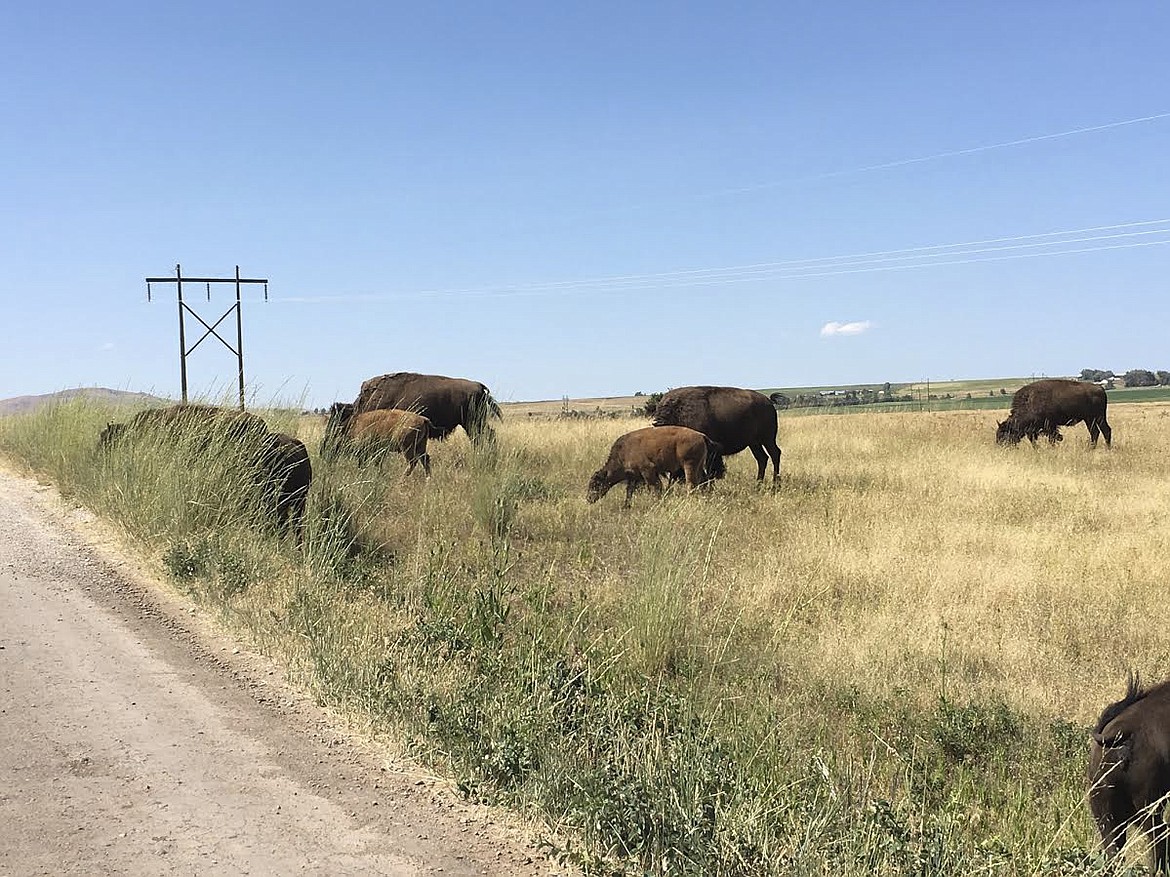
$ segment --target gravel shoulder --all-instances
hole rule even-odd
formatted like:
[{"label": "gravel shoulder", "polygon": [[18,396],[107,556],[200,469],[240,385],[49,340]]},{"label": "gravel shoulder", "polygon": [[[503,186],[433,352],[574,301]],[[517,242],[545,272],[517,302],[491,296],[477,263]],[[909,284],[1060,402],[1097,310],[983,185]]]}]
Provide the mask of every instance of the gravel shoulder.
[{"label": "gravel shoulder", "polygon": [[0,468],[0,875],[69,874],[348,874],[543,875],[568,873],[538,855],[528,835],[509,816],[461,801],[445,782],[400,762],[377,744],[347,732],[339,720],[284,683],[282,670],[225,635],[163,584],[152,580],[93,515],[63,504],[53,490]]}]

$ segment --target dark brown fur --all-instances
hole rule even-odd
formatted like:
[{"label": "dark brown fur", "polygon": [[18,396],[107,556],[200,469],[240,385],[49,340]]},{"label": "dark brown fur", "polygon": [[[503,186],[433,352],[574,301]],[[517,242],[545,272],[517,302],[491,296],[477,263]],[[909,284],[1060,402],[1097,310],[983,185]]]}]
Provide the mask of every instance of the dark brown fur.
[{"label": "dark brown fur", "polygon": [[627,491],[624,506],[629,507],[634,490],[643,483],[660,495],[663,489],[662,478],[682,469],[686,483],[693,489],[710,482],[708,463],[719,457],[720,447],[704,435],[687,427],[669,426],[643,428],[620,436],[613,444],[605,465],[592,476],[587,487],[587,502],[592,503],[604,496],[617,483],[626,482]]},{"label": "dark brown fur", "polygon": [[1068,379],[1045,379],[1021,387],[1013,396],[1011,409],[1008,419],[997,424],[997,443],[1015,445],[1026,436],[1034,446],[1039,435],[1043,432],[1052,444],[1062,439],[1058,428],[1084,422],[1089,430],[1091,446],[1096,446],[1099,435],[1104,435],[1106,447],[1111,446],[1111,429],[1106,419],[1107,397],[1105,390],[1097,384]]},{"label": "dark brown fur", "polygon": [[380,456],[390,452],[401,452],[408,462],[407,476],[420,461],[427,476],[431,474],[430,458],[427,449],[427,441],[433,430],[432,422],[425,416],[399,409],[381,409],[355,414],[355,406],[345,403],[336,403],[331,407],[322,447],[323,455],[331,455],[343,450],[361,459]]},{"label": "dark brown fur", "polygon": [[762,481],[770,458],[773,466],[773,483],[779,479],[781,451],[777,444],[777,417],[775,407],[766,396],[753,390],[730,387],[693,386],[677,388],[666,393],[659,402],[654,413],[654,426],[676,425],[688,427],[704,434],[721,446],[723,455],[734,455],[746,448],[750,449],[758,464],[758,480]]},{"label": "dark brown fur", "polygon": [[138,437],[153,433],[173,437],[185,437],[208,441],[216,435],[228,438],[242,438],[250,434],[261,436],[268,432],[265,422],[258,416],[247,412],[200,404],[179,404],[170,406],[143,409],[133,416],[128,423],[108,423],[99,436],[99,447],[109,447],[128,436]]},{"label": "dark brown fur", "polygon": [[460,425],[471,439],[490,438],[489,417],[502,417],[499,407],[484,384],[471,380],[413,373],[391,373],[365,380],[354,404],[356,414],[374,410],[391,408],[412,411],[425,416],[432,422],[432,438],[443,439]]},{"label": "dark brown fur", "polygon": [[302,540],[304,515],[312,480],[312,467],[306,447],[300,440],[283,433],[269,433],[261,439],[258,457],[258,479],[266,503],[281,533],[292,532],[299,544]]},{"label": "dark brown fur", "polygon": [[281,533],[293,532],[299,543],[302,535],[303,519],[312,478],[312,471],[309,456],[302,442],[288,435],[270,432],[262,418],[252,413],[200,404],[181,404],[139,411],[126,423],[109,423],[99,436],[99,447],[109,451],[125,440],[151,438],[171,444],[197,458],[215,441],[243,443],[264,503]]},{"label": "dark brown fur", "polygon": [[1134,826],[1146,833],[1151,845],[1155,873],[1167,873],[1170,869],[1170,840],[1163,812],[1170,789],[1170,681],[1143,690],[1137,677],[1131,673],[1125,697],[1105,708],[1091,736],[1088,770],[1089,804],[1107,855],[1116,855],[1124,845],[1128,828]]}]

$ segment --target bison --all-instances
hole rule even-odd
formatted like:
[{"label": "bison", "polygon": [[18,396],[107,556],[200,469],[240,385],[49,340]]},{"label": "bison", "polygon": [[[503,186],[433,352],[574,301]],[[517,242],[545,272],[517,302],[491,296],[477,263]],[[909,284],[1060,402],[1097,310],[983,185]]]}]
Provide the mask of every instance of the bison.
[{"label": "bison", "polygon": [[999,444],[1017,445],[1024,436],[1035,446],[1037,438],[1043,432],[1052,445],[1062,439],[1059,430],[1060,426],[1071,426],[1083,421],[1088,426],[1091,447],[1096,447],[1098,436],[1103,434],[1107,448],[1111,445],[1111,429],[1106,418],[1107,395],[1104,389],[1097,384],[1068,379],[1046,379],[1022,386],[1013,396],[1009,418],[997,424],[996,439]]},{"label": "bison", "polygon": [[433,375],[402,372],[382,375],[364,381],[354,405],[355,414],[381,409],[398,409],[412,411],[427,417],[431,422],[431,438],[443,439],[460,425],[473,441],[491,437],[492,432],[488,423],[489,417],[501,418],[500,408],[485,385],[476,381]]},{"label": "bison", "polygon": [[336,403],[331,407],[322,444],[322,456],[332,456],[343,450],[349,451],[360,459],[389,452],[401,452],[408,462],[407,476],[420,461],[427,477],[431,474],[430,458],[427,452],[427,441],[434,428],[428,418],[410,411],[398,409],[381,409],[355,414],[355,406],[347,403]]},{"label": "bison", "polygon": [[776,408],[766,396],[753,390],[730,387],[692,386],[673,389],[662,397],[655,410],[653,423],[657,427],[670,426],[684,426],[703,433],[720,446],[724,455],[733,455],[749,447],[758,464],[758,482],[763,480],[770,456],[773,466],[773,484],[779,479],[781,451],[776,442],[777,430]]},{"label": "bison", "polygon": [[260,441],[257,457],[257,479],[265,506],[273,517],[278,529],[282,534],[293,533],[298,544],[302,541],[304,515],[312,480],[312,467],[306,447],[300,440],[283,433],[267,433]]},{"label": "bison", "polygon": [[300,543],[307,496],[311,485],[312,471],[309,456],[302,442],[286,434],[270,432],[263,419],[252,413],[199,404],[182,404],[141,410],[125,423],[108,423],[99,436],[98,447],[108,453],[126,440],[152,438],[189,456],[193,463],[207,453],[213,442],[223,442],[222,449],[232,448],[233,459],[244,468],[237,472],[247,490],[258,489],[261,501],[282,534],[292,531]]},{"label": "bison", "polygon": [[633,493],[640,484],[645,484],[659,494],[663,491],[662,478],[682,469],[687,484],[692,488],[703,486],[722,473],[722,457],[719,445],[703,434],[687,427],[645,427],[620,436],[613,444],[605,465],[594,473],[587,485],[587,502],[592,503],[600,499],[616,484],[625,481],[627,489],[624,507],[629,507]]},{"label": "bison", "polygon": [[111,422],[100,433],[98,441],[99,448],[109,448],[129,436],[137,437],[149,434],[164,434],[172,438],[188,438],[204,444],[216,436],[239,439],[249,435],[262,436],[269,432],[265,423],[259,416],[247,412],[207,405],[185,403],[162,407],[147,408],[135,414],[127,423]]},{"label": "bison", "polygon": [[1145,832],[1151,844],[1155,874],[1170,871],[1170,838],[1162,814],[1170,791],[1170,681],[1143,689],[1136,674],[1130,674],[1125,697],[1104,709],[1091,736],[1088,770],[1089,804],[1107,855],[1118,854],[1124,845],[1128,827],[1133,826]]}]

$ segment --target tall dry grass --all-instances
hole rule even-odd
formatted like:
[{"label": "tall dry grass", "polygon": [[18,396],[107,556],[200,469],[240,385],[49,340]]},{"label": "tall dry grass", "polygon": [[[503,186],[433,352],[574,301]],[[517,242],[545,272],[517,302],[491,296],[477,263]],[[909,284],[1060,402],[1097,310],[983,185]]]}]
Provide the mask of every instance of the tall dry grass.
[{"label": "tall dry grass", "polygon": [[[541,813],[551,827],[550,846],[587,869],[706,874],[1105,874],[1083,799],[1085,730],[1105,703],[1118,698],[1129,667],[1154,680],[1170,672],[1164,579],[1170,406],[1127,404],[1111,411],[1116,447],[1091,451],[1082,427],[1056,447],[997,449],[993,413],[968,412],[782,417],[783,476],[775,492],[755,485],[753,459],[741,454],[711,495],[639,494],[628,512],[613,497],[587,507],[584,485],[615,437],[643,422],[505,420],[495,443],[473,448],[461,434],[431,447],[435,476],[402,478],[397,459],[379,467],[317,460],[306,543],[297,549],[242,513],[208,517],[206,507],[233,509],[230,467],[202,469],[196,481],[161,448],[97,457],[91,443],[108,412],[75,405],[0,423],[0,450],[55,480],[79,501],[122,523],[183,589],[217,608],[323,698],[402,741],[414,754],[450,769],[467,794]],[[282,419],[316,451],[321,421]]]}]

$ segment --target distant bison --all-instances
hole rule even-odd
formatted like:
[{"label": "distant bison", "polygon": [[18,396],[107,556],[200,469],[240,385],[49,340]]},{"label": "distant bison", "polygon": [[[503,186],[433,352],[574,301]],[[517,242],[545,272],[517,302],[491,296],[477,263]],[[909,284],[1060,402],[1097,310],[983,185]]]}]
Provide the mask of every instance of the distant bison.
[{"label": "distant bison", "polygon": [[201,404],[177,404],[171,406],[148,408],[138,412],[127,423],[109,422],[99,435],[99,447],[108,448],[126,437],[141,437],[147,435],[165,435],[171,438],[188,439],[204,443],[214,437],[242,438],[250,434],[260,436],[268,433],[266,424],[259,416],[242,411]]},{"label": "distant bison", "polygon": [[322,455],[328,457],[345,450],[360,459],[392,452],[401,452],[408,462],[407,476],[420,461],[427,476],[431,474],[430,458],[427,452],[427,441],[433,430],[431,421],[425,416],[399,409],[381,409],[355,414],[355,406],[347,403],[335,403],[330,410],[322,446]]},{"label": "distant bison", "polygon": [[492,436],[488,417],[501,418],[500,408],[484,384],[471,380],[405,372],[381,375],[364,381],[354,405],[356,414],[381,409],[398,409],[412,411],[427,417],[431,421],[433,438],[443,439],[460,425],[473,441]]},{"label": "distant bison", "polygon": [[300,440],[283,433],[269,433],[259,440],[259,451],[257,455],[257,478],[265,505],[282,534],[292,533],[298,543],[302,541],[304,515],[312,480],[312,467],[306,447]]},{"label": "distant bison", "polygon": [[1068,379],[1045,379],[1021,387],[1013,396],[1011,410],[1007,419],[997,424],[996,441],[1001,444],[1017,445],[1025,436],[1034,446],[1039,435],[1044,432],[1051,444],[1061,440],[1060,426],[1071,426],[1083,421],[1089,429],[1091,447],[1096,446],[1099,435],[1104,435],[1106,446],[1111,446],[1111,429],[1106,418],[1107,395],[1104,389],[1097,384]]},{"label": "distant bison", "polygon": [[1105,707],[1091,736],[1088,770],[1090,808],[1107,854],[1114,855],[1122,850],[1129,826],[1140,828],[1151,842],[1155,874],[1170,871],[1170,838],[1162,815],[1170,792],[1170,681],[1143,690],[1136,675],[1130,675],[1124,699]]},{"label": "distant bison", "polygon": [[749,447],[758,464],[758,480],[763,480],[770,456],[773,466],[773,482],[778,481],[781,451],[777,444],[777,415],[773,402],[757,391],[732,387],[692,386],[677,388],[666,393],[656,406],[653,423],[657,428],[669,425],[687,427],[705,434],[722,448],[722,454],[733,455]]},{"label": "distant bison", "polygon": [[672,475],[679,470],[683,472],[686,483],[692,488],[699,487],[722,474],[722,461],[719,445],[703,434],[687,427],[669,426],[643,428],[620,436],[613,444],[605,465],[594,473],[587,486],[587,502],[592,503],[600,499],[615,485],[624,481],[627,489],[624,506],[629,507],[633,493],[643,483],[660,494],[663,488],[662,477]]}]

